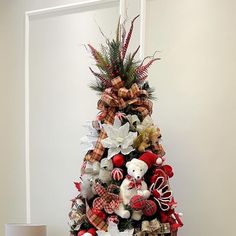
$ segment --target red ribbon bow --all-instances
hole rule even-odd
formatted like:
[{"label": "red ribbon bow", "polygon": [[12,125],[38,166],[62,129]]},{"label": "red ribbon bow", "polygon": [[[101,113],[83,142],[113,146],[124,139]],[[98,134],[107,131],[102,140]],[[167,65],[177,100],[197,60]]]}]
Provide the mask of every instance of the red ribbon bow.
[{"label": "red ribbon bow", "polygon": [[[151,115],[152,111],[152,102],[148,98],[148,94],[146,90],[141,90],[137,84],[135,83],[128,89],[124,87],[124,83],[120,77],[116,77],[111,81],[112,87],[106,89],[103,93],[101,98],[98,102],[97,107],[101,111],[98,117],[98,120],[103,121],[104,124],[113,124],[115,115],[117,111],[122,110],[130,105],[132,110],[138,111],[144,119],[147,115]],[[102,158],[105,149],[102,144],[101,140],[106,138],[107,136],[103,128],[100,133],[94,150],[86,156],[86,160],[93,162],[98,161]]]},{"label": "red ribbon bow", "polygon": [[120,201],[120,197],[112,192],[113,191],[118,188],[117,187],[116,185],[110,185],[106,190],[101,184],[97,183],[94,187],[95,190],[99,196],[93,202],[93,207],[100,210],[105,209],[103,210],[109,214],[111,214],[115,211],[114,210],[118,208]]},{"label": "red ribbon bow", "polygon": [[142,180],[143,182],[144,178],[142,178],[138,180],[133,177],[129,175],[127,175],[126,178],[130,180],[129,187],[128,185],[129,189],[138,188],[136,189],[141,189],[142,185]]}]

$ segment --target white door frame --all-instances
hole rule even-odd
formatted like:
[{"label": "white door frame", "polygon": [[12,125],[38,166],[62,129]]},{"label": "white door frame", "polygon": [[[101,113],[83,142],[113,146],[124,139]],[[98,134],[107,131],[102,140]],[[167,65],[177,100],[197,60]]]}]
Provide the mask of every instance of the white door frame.
[{"label": "white door frame", "polygon": [[[95,7],[99,5],[104,5],[110,3],[115,3],[119,4],[119,12],[122,20],[124,18],[126,10],[126,0],[90,0],[86,1],[70,4],[47,8],[30,11],[25,11],[25,156],[26,190],[26,222],[31,224],[31,209],[30,186],[30,149],[29,145],[30,139],[29,132],[30,134],[29,125],[30,120],[29,101],[29,48],[30,24],[30,20],[34,18],[35,16],[39,16],[44,17],[57,14],[65,14],[73,10],[80,10],[86,7]],[[146,0],[141,0],[141,6],[140,13],[141,17],[140,24],[140,59],[144,57],[144,53],[145,49],[144,47],[145,43],[145,30],[146,8]]]}]

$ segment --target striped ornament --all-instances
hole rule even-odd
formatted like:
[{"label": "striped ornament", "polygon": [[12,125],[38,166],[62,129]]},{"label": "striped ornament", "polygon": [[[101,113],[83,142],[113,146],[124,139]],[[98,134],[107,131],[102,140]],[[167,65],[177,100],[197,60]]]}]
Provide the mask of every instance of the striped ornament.
[{"label": "striped ornament", "polygon": [[123,179],[124,178],[123,171],[122,169],[118,168],[114,168],[112,171],[112,177],[115,181],[119,181]]}]

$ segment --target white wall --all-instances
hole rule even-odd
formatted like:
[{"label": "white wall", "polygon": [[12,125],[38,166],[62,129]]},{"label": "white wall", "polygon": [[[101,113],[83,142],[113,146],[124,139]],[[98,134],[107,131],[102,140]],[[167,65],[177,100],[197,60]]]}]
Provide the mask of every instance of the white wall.
[{"label": "white wall", "polygon": [[52,236],[56,235],[61,236],[67,235],[69,230],[68,223],[68,214],[71,204],[70,200],[78,194],[74,186],[73,181],[79,181],[80,171],[85,153],[79,140],[89,131],[83,127],[86,121],[91,121],[95,119],[97,112],[96,105],[98,98],[97,94],[88,87],[89,84],[94,78],[88,67],[94,64],[89,52],[85,50],[84,44],[91,43],[96,48],[100,46],[104,39],[100,32],[97,23],[101,26],[104,33],[110,37],[115,35],[115,30],[112,30],[117,24],[119,17],[119,4],[109,4],[106,6],[96,6],[81,12],[77,12],[55,16],[50,16],[32,20],[30,24],[30,161],[31,183],[31,218],[33,223],[42,222],[48,224],[48,236]]},{"label": "white wall", "polygon": [[150,81],[156,88],[158,100],[155,106],[154,115],[159,122],[169,161],[175,168],[175,174],[172,184],[176,198],[179,203],[179,210],[183,211],[185,225],[179,235],[186,236],[218,236],[222,235],[235,236],[235,208],[234,200],[236,196],[236,191],[234,187],[236,161],[235,157],[236,107],[236,97],[235,93],[236,85],[236,1],[228,0],[150,0],[148,6],[147,53],[151,55],[154,50],[159,50],[162,60],[152,67],[150,75]]},{"label": "white wall", "polygon": [[79,1],[65,0],[47,0],[43,1],[31,0],[26,1],[22,0],[13,1],[1,0],[0,5],[0,89],[0,174],[0,235],[4,235],[4,224],[7,222],[25,222],[26,218],[25,201],[25,191],[24,146],[24,11],[29,10],[70,3]]},{"label": "white wall", "polygon": [[[147,54],[156,49],[161,51],[162,60],[153,67],[150,73],[150,81],[157,89],[158,100],[155,104],[154,116],[158,122],[163,134],[164,142],[170,163],[174,165],[176,174],[172,184],[179,207],[185,214],[185,227],[180,233],[184,236],[207,236],[234,235],[234,216],[235,208],[234,201],[236,194],[233,183],[235,162],[235,154],[234,145],[236,128],[235,124],[236,112],[234,91],[236,86],[235,82],[236,68],[235,61],[236,49],[235,42],[236,34],[235,30],[236,18],[235,14],[236,2],[232,0],[150,0],[150,7],[148,4]],[[20,0],[14,1],[0,0],[0,7],[0,107],[1,111],[0,126],[0,183],[1,189],[0,200],[0,234],[3,235],[3,223],[8,222],[25,221],[24,147],[24,77],[23,72],[24,46],[24,11],[73,2],[64,0],[26,1]]]}]

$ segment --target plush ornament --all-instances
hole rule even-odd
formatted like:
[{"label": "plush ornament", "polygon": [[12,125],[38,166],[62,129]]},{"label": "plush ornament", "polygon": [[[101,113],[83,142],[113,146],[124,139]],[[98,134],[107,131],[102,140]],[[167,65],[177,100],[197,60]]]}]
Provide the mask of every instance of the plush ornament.
[{"label": "plush ornament", "polygon": [[109,184],[111,182],[112,178],[111,173],[113,169],[113,165],[112,160],[105,158],[101,160],[100,165],[100,169],[98,177],[99,180],[103,183]]},{"label": "plush ornament", "polygon": [[124,178],[123,171],[123,170],[119,168],[116,168],[112,170],[112,177],[115,181],[119,181],[123,179]]},{"label": "plush ornament", "polygon": [[146,202],[145,206],[142,211],[143,211],[143,214],[148,217],[153,216],[157,211],[157,206],[155,202],[151,200],[146,200]]},{"label": "plush ornament", "polygon": [[[126,178],[122,181],[120,188],[120,199],[123,199],[122,200],[119,205],[119,208],[115,210],[115,213],[121,217],[126,219],[130,218],[130,213],[126,208],[125,210],[125,205],[129,205],[131,198],[137,195],[141,195],[142,196],[146,199],[148,199],[150,195],[150,191],[148,190],[147,185],[144,180],[143,177],[147,171],[149,166],[146,162],[140,159],[133,158],[132,160],[126,163],[127,170],[127,174]],[[142,211],[134,211],[132,217],[132,219],[136,220],[140,220],[142,215]]]},{"label": "plush ornament", "polygon": [[84,161],[84,162],[81,169],[81,174],[90,174],[94,176],[98,176],[100,169],[100,163],[97,161],[93,162],[93,163],[89,161]]},{"label": "plush ornament", "polygon": [[159,157],[157,155],[150,151],[148,151],[144,153],[139,157],[139,160],[143,161],[147,166],[148,169],[152,167],[153,165],[158,164],[159,160]]},{"label": "plush ornament", "polygon": [[83,164],[81,172],[82,174],[80,183],[75,183],[75,184],[77,188],[81,193],[81,196],[86,199],[90,199],[94,197],[93,185],[95,181],[99,176],[99,173],[103,171],[101,170],[100,169],[100,163],[97,161],[93,162],[93,163],[89,161],[85,161]]},{"label": "plush ornament", "polygon": [[121,154],[115,154],[117,155],[113,156],[112,161],[114,166],[117,167],[122,167],[124,165],[125,161],[125,159],[123,155]]},{"label": "plush ornament", "polygon": [[132,209],[136,211],[142,210],[145,206],[146,202],[146,200],[143,196],[139,195],[135,195],[137,196],[133,196],[130,201],[130,205],[131,209]]},{"label": "plush ornament", "polygon": [[160,129],[152,125],[153,126],[150,126],[141,131],[138,136],[134,141],[134,147],[138,149],[139,152],[145,152],[146,148],[147,148],[152,145],[154,146],[157,145],[158,142],[161,136],[160,131]]},{"label": "plush ornament", "polygon": [[89,174],[84,174],[80,177],[81,181],[80,184],[80,188],[81,196],[86,199],[90,199],[94,197],[93,186],[95,180],[93,176]]},{"label": "plush ornament", "polygon": [[147,133],[140,133],[138,137],[134,140],[134,146],[137,150],[138,149],[139,152],[145,152],[146,148],[148,148],[150,146],[149,142],[149,138]]}]

